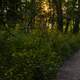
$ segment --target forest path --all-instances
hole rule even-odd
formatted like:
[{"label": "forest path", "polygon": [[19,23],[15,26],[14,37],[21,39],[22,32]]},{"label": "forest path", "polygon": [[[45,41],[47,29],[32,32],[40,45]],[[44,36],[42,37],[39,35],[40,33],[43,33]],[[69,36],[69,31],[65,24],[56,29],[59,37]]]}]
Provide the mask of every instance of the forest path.
[{"label": "forest path", "polygon": [[57,80],[80,80],[80,50],[73,56],[72,56],[70,60],[66,61],[62,67],[60,69],[57,75]]}]

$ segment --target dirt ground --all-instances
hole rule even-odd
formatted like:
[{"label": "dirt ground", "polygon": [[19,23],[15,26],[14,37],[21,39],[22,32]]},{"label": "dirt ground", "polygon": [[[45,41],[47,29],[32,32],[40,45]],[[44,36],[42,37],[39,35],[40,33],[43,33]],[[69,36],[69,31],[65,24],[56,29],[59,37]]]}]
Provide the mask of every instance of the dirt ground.
[{"label": "dirt ground", "polygon": [[71,57],[72,58],[64,63],[64,64],[60,69],[57,75],[57,80],[80,80],[80,52],[79,50],[76,54],[75,52],[75,55]]}]

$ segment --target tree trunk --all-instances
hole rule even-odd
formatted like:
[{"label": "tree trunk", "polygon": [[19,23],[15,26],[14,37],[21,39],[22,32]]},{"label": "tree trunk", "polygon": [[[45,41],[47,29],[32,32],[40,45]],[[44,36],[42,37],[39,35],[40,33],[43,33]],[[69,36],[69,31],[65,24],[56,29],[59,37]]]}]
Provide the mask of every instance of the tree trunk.
[{"label": "tree trunk", "polygon": [[73,33],[75,33],[79,32],[79,28],[80,18],[80,0],[78,0],[78,12],[77,10],[76,15],[74,21],[73,29]]},{"label": "tree trunk", "polygon": [[70,16],[67,16],[66,19],[66,25],[65,32],[69,31],[68,30],[68,29],[70,22],[71,19]]},{"label": "tree trunk", "polygon": [[75,22],[73,28],[73,33],[75,33],[79,32],[79,15],[76,15],[74,22]]},{"label": "tree trunk", "polygon": [[61,0],[56,3],[57,16],[57,24],[58,26],[57,27],[60,32],[63,32],[63,18],[62,5]]}]

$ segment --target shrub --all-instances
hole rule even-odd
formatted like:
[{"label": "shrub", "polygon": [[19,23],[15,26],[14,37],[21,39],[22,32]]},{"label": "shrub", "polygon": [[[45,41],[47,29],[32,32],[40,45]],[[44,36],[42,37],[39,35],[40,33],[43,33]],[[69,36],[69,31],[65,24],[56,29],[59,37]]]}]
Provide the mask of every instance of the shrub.
[{"label": "shrub", "polygon": [[0,33],[0,79],[3,80],[52,80],[54,79],[59,68],[63,63],[63,61],[73,54],[73,51],[79,48],[80,44],[79,34],[78,35],[68,34],[57,33],[49,32],[50,33],[38,31],[36,30],[31,33],[25,34],[21,32],[15,32],[14,35],[16,36],[11,36],[7,33],[6,32],[2,33]]}]

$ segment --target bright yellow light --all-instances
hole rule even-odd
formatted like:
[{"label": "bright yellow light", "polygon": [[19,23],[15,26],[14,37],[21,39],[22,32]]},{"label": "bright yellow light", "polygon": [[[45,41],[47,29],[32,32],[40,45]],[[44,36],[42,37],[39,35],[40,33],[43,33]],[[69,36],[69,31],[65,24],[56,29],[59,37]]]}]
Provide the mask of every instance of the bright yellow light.
[{"label": "bright yellow light", "polygon": [[65,0],[65,2],[68,2],[68,0]]},{"label": "bright yellow light", "polygon": [[48,6],[47,2],[43,2],[42,5],[42,11],[47,12],[49,12],[49,4]]},{"label": "bright yellow light", "polygon": [[43,7],[43,10],[46,12],[48,12],[49,7],[47,7],[49,6],[45,4]]}]

